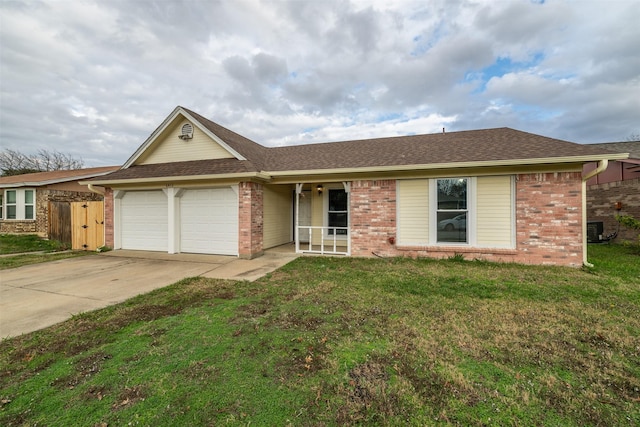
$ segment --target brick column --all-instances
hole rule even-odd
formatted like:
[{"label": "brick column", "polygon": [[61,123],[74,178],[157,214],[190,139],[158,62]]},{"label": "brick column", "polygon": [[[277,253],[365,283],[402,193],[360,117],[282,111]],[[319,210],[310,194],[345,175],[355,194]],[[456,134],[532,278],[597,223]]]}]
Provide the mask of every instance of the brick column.
[{"label": "brick column", "polygon": [[112,188],[106,188],[104,198],[104,224],[105,242],[105,246],[112,248],[114,247],[114,196]]},{"label": "brick column", "polygon": [[516,230],[518,255],[516,261],[531,264],[540,264],[561,265],[577,267],[582,265],[583,236],[582,231],[582,185],[580,172],[563,172],[559,173],[535,173],[518,175],[516,187]]},{"label": "brick column", "polygon": [[396,238],[396,180],[358,180],[351,183],[350,192],[350,221],[351,255],[356,256],[370,256],[374,254],[386,255],[395,250],[388,238]]},{"label": "brick column", "polygon": [[250,259],[263,255],[263,188],[262,184],[250,182],[240,182],[239,187],[239,257]]}]

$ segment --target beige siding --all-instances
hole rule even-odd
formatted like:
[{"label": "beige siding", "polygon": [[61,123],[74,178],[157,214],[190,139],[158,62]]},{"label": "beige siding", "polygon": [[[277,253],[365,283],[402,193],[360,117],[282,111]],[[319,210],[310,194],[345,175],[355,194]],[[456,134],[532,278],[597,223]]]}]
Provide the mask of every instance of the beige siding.
[{"label": "beige siding", "polygon": [[193,138],[188,140],[182,140],[178,138],[183,124],[190,123],[187,119],[178,122],[176,126],[165,132],[165,134],[158,138],[142,157],[135,164],[151,164],[208,159],[230,158],[234,157],[230,153],[195,126],[193,126]]},{"label": "beige siding", "polygon": [[397,237],[399,245],[409,245],[428,244],[429,240],[429,181],[426,179],[418,180],[401,180],[397,181],[397,199],[398,235]]},{"label": "beige siding", "polygon": [[[312,188],[311,195],[312,199],[311,204],[311,225],[314,226],[320,227],[324,226],[324,194],[318,195],[314,188]],[[322,231],[319,229],[313,229],[312,232],[312,244],[317,245],[321,244],[322,238]],[[326,192],[326,185],[325,190]]]},{"label": "beige siding", "polygon": [[293,224],[292,217],[292,189],[288,186],[264,186],[263,213],[263,244],[265,249],[273,247],[290,242]]},{"label": "beige siding", "polygon": [[513,237],[513,213],[512,205],[513,201],[511,176],[486,176],[488,177],[477,177],[477,205],[476,209],[477,233],[477,246],[484,247],[511,248],[513,245],[512,241]]}]

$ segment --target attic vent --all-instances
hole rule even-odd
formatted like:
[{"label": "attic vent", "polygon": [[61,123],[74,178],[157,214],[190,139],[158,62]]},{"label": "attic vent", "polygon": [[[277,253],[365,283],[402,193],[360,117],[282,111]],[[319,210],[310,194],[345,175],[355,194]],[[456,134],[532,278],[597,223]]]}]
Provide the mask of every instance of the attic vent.
[{"label": "attic vent", "polygon": [[192,139],[193,137],[193,127],[191,124],[187,123],[182,126],[181,133],[179,136],[180,139],[185,140]]}]

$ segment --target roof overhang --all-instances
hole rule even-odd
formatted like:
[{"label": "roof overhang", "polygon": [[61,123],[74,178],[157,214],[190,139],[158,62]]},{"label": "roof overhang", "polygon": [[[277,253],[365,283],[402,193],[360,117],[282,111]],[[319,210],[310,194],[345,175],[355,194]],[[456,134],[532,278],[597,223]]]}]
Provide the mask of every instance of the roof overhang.
[{"label": "roof overhang", "polygon": [[593,155],[580,156],[527,159],[514,159],[462,162],[403,165],[324,169],[273,171],[195,175],[167,176],[109,180],[92,180],[79,183],[85,186],[89,184],[107,186],[137,184],[149,184],[173,182],[231,180],[256,180],[264,182],[299,177],[314,177],[356,174],[374,174],[378,173],[385,174],[397,172],[426,171],[500,167],[558,165],[566,164],[579,165],[586,163],[602,161],[604,157],[608,160],[625,160],[628,156],[627,152],[619,154]]},{"label": "roof overhang", "polygon": [[[10,188],[33,187],[38,187],[55,184],[68,182],[75,181],[79,181],[89,179],[96,177],[102,176],[113,172],[112,170],[99,173],[95,173],[78,176],[69,177],[53,179],[41,181],[27,181],[10,183],[4,184],[0,184],[0,188]],[[80,185],[86,185],[85,183]]]},{"label": "roof overhang", "polygon": [[266,182],[271,181],[271,175],[261,172],[252,172],[250,173],[236,173],[218,174],[196,175],[173,176],[155,177],[127,179],[109,180],[94,180],[81,182],[80,184],[85,185],[90,184],[104,186],[109,186],[129,184],[142,184],[165,183],[171,182],[171,183],[191,181],[233,180],[256,180]]}]

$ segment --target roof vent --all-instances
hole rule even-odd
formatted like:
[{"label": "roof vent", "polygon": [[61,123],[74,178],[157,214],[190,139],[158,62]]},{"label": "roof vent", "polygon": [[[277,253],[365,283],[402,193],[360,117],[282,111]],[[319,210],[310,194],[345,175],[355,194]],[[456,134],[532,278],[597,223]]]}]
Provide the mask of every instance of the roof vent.
[{"label": "roof vent", "polygon": [[194,138],[193,137],[193,126],[189,123],[187,123],[182,126],[181,133],[178,137],[182,140],[186,140]]}]

